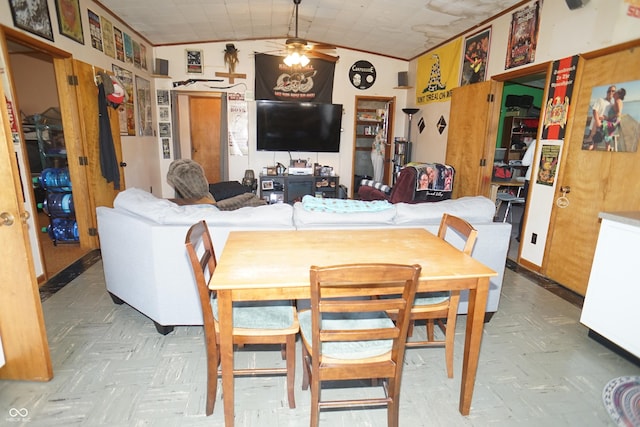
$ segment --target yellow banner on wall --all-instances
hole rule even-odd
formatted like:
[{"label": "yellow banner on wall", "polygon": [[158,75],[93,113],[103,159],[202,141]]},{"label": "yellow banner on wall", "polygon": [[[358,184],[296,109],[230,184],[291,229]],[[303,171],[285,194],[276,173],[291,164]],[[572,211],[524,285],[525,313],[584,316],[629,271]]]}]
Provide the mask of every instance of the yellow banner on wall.
[{"label": "yellow banner on wall", "polygon": [[416,95],[416,105],[426,104],[432,102],[442,102],[450,100],[452,89],[459,86],[459,79],[462,38],[458,38],[450,43],[432,51],[418,58],[417,68]]}]

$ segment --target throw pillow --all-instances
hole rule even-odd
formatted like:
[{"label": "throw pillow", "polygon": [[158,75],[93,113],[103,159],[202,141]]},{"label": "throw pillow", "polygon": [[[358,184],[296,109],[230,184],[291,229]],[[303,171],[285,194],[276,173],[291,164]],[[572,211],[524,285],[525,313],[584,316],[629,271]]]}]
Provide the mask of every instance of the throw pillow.
[{"label": "throw pillow", "polygon": [[251,193],[251,189],[247,187],[236,181],[224,181],[216,183],[212,184],[209,184],[209,191],[217,201],[227,199],[238,195],[247,193]]},{"label": "throw pillow", "polygon": [[219,200],[216,204],[217,208],[222,211],[226,211],[235,210],[243,207],[252,206],[256,206],[265,205],[266,202],[253,193],[244,193],[223,200]]}]

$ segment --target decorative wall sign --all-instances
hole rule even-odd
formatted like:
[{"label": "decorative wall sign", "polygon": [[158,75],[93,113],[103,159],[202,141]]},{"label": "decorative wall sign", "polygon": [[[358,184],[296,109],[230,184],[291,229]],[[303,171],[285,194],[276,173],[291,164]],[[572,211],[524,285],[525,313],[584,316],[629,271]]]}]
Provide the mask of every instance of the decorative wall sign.
[{"label": "decorative wall sign", "polygon": [[186,72],[191,74],[203,74],[203,50],[191,50],[187,49],[185,52],[186,58]]},{"label": "decorative wall sign", "polygon": [[60,34],[64,35],[74,40],[79,43],[84,45],[84,40],[79,0],[56,0],[56,9]]},{"label": "decorative wall sign", "polygon": [[90,30],[91,40],[92,47],[102,52],[103,51],[102,38],[102,34],[100,18],[96,13],[88,9],[89,26]]},{"label": "decorative wall sign", "polygon": [[510,27],[505,66],[505,70],[534,62],[538,38],[541,1],[536,1],[516,11],[512,15],[512,19]]},{"label": "decorative wall sign", "polygon": [[376,77],[376,71],[374,66],[369,61],[361,60],[354,63],[351,67],[349,71],[349,78],[352,85],[358,89],[365,90],[371,87],[375,83]]},{"label": "decorative wall sign", "polygon": [[548,89],[548,97],[542,122],[543,127],[541,139],[564,139],[566,125],[572,97],[576,75],[579,56],[575,55],[576,56],[564,58],[553,62],[550,83]]}]

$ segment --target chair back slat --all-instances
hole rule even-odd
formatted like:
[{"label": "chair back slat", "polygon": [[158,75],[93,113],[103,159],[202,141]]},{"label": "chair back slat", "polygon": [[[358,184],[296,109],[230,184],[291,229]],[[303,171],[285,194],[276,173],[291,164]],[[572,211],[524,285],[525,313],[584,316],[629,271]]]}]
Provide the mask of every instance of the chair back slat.
[{"label": "chair back slat", "polygon": [[395,339],[399,337],[400,333],[400,329],[396,327],[392,328],[377,328],[357,330],[322,330],[320,333],[320,342],[354,341],[380,340],[385,339]]},{"label": "chair back slat", "polygon": [[192,226],[188,231],[185,240],[185,244],[194,275],[195,280],[202,309],[204,330],[207,340],[211,339],[212,345],[216,347],[214,317],[210,305],[211,292],[208,286],[208,280],[215,270],[217,264],[215,252],[210,234],[207,225],[205,221],[200,221]]},{"label": "chair back slat", "polygon": [[[340,341],[367,341],[385,339],[394,339],[393,358],[403,357],[410,309],[413,303],[421,269],[418,265],[406,265],[379,263],[371,264],[357,264],[322,267],[312,266],[310,270],[313,343],[313,348],[321,349],[321,342]],[[347,331],[323,329],[321,320],[324,314],[341,314],[346,316],[358,313],[366,318],[366,313],[383,313],[391,309],[397,310],[399,314],[395,327],[382,328],[378,326],[364,327]],[[395,295],[391,298],[370,298],[382,295]]]},{"label": "chair back slat", "polygon": [[438,235],[441,239],[446,240],[447,232],[448,230],[452,230],[465,239],[465,244],[461,249],[466,255],[471,255],[477,236],[477,230],[465,220],[459,217],[445,213],[442,218],[439,228]]}]

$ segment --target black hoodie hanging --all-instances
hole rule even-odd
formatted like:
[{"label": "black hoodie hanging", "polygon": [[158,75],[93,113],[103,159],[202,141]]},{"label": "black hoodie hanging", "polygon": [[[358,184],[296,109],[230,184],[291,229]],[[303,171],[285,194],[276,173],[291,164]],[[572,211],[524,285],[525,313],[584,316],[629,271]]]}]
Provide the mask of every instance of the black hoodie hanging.
[{"label": "black hoodie hanging", "polygon": [[105,92],[104,86],[100,82],[98,89],[99,139],[100,164],[102,175],[108,183],[113,182],[115,191],[120,189],[120,175],[118,162],[116,156],[108,111],[108,103]]}]

